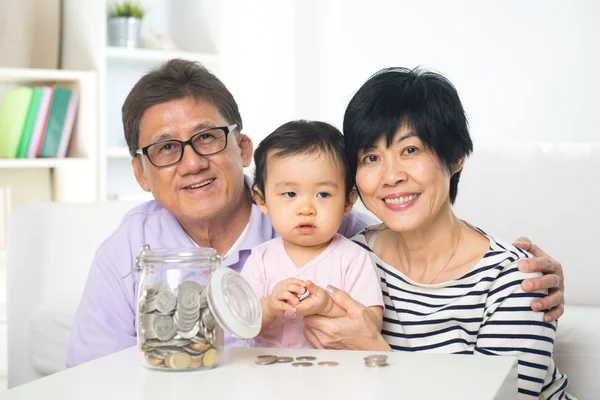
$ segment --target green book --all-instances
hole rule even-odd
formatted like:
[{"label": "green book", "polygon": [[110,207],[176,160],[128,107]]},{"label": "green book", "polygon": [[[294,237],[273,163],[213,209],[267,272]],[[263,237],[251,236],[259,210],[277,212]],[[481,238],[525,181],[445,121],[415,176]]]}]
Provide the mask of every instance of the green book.
[{"label": "green book", "polygon": [[5,93],[0,108],[0,158],[14,158],[16,157],[29,107],[33,91],[30,87],[18,87]]},{"label": "green book", "polygon": [[26,158],[27,156],[28,149],[32,134],[34,125],[36,121],[38,111],[42,94],[42,89],[36,86],[33,91],[22,134],[18,150],[16,156],[18,158]]},{"label": "green book", "polygon": [[42,149],[41,148],[40,157],[52,158],[56,157],[59,146],[70,99],[71,95],[71,90],[63,87],[55,86],[52,101],[47,119],[46,129],[44,133]]}]

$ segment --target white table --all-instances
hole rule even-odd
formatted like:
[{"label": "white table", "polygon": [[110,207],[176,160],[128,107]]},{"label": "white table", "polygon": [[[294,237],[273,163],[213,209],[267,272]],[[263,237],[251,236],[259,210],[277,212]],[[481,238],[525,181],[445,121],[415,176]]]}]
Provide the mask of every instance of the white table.
[{"label": "white table", "polygon": [[[29,383],[0,394],[0,399],[27,399],[50,398],[88,400],[113,400],[228,399],[258,400],[273,399],[282,400],[301,399],[305,400],[322,399],[424,399],[496,400],[515,399],[517,391],[517,375],[516,358],[503,357],[400,353],[387,353],[389,366],[381,368],[369,368],[364,365],[363,357],[373,352],[291,349],[227,348],[217,367],[211,370],[187,372],[170,372],[150,370],[142,366],[137,351],[134,347],[89,363]],[[289,364],[255,365],[255,357],[260,354],[287,355],[291,356],[312,355],[317,357],[317,361],[339,361],[338,367],[326,367],[315,365],[311,367],[293,367]]]}]

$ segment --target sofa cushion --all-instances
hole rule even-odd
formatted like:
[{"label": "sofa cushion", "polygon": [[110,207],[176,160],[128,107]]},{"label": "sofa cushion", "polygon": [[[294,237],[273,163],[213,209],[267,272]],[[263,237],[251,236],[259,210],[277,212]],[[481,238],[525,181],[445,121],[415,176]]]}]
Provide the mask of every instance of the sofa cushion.
[{"label": "sofa cushion", "polygon": [[600,393],[600,382],[599,378],[600,368],[600,308],[571,305],[567,305],[563,316],[559,319],[554,351],[554,358],[561,373],[565,373],[569,380],[569,393],[581,399],[596,399]]},{"label": "sofa cushion", "polygon": [[67,348],[70,338],[72,325],[77,305],[76,303],[58,300],[45,305],[44,308],[33,314],[30,321],[29,342],[29,354],[32,367],[38,372],[43,375],[47,375],[62,371],[66,368],[65,360]]},{"label": "sofa cushion", "polygon": [[597,244],[597,221],[600,221],[600,181],[595,175],[600,169],[600,143],[518,144],[476,144],[474,154],[465,163],[459,185],[455,208],[457,216],[479,227],[496,238],[511,241],[520,236],[527,236],[553,257],[561,262],[564,267],[567,303],[591,306],[600,306],[600,298],[597,294],[597,286],[600,281],[600,265],[593,252]]}]

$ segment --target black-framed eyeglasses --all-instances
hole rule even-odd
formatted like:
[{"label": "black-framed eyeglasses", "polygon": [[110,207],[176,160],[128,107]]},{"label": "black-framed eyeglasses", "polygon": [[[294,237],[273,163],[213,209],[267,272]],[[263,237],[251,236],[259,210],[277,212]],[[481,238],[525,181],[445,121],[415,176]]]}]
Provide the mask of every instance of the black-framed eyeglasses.
[{"label": "black-framed eyeglasses", "polygon": [[177,163],[182,159],[186,145],[190,145],[195,152],[201,156],[210,156],[222,152],[227,147],[228,133],[237,128],[237,123],[229,126],[212,128],[196,133],[188,141],[182,141],[173,139],[158,141],[142,148],[136,150],[136,154],[147,156],[150,162],[157,167],[165,167],[173,165]]}]

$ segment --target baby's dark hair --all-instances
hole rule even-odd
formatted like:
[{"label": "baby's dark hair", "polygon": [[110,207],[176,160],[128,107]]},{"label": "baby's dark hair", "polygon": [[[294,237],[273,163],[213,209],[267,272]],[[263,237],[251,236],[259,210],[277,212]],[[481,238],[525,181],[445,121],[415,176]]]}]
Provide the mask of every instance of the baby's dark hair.
[{"label": "baby's dark hair", "polygon": [[333,161],[344,169],[346,198],[348,199],[353,187],[353,178],[350,172],[344,146],[344,138],[340,131],[328,123],[317,121],[298,120],[283,124],[261,141],[254,153],[255,168],[254,179],[254,186],[264,197],[267,174],[268,153],[272,151],[270,156],[276,158],[304,154],[327,153]]}]

